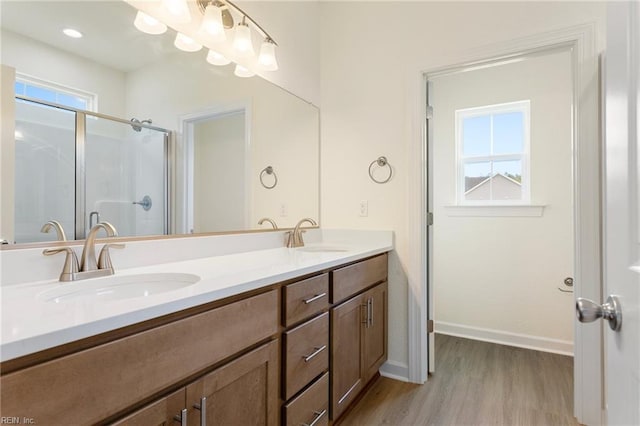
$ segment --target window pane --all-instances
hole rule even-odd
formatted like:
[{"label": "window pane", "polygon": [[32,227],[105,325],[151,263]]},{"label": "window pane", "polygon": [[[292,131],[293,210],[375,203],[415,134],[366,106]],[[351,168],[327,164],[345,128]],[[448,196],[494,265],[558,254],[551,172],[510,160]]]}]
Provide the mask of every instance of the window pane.
[{"label": "window pane", "polygon": [[492,200],[518,200],[522,199],[522,189],[521,185],[522,179],[522,164],[521,160],[512,160],[508,161],[495,161],[493,164],[492,195]]},{"label": "window pane", "polygon": [[493,117],[493,154],[522,153],[524,148],[524,114],[521,112],[508,112],[510,113],[495,114]]},{"label": "window pane", "polygon": [[489,115],[480,116],[465,118],[463,119],[462,132],[463,154],[465,157],[472,156],[481,156],[490,155],[491,124]]},{"label": "window pane", "polygon": [[30,85],[26,85],[26,95],[33,98],[50,102],[56,102],[56,94],[54,91]]},{"label": "window pane", "polygon": [[85,110],[87,109],[87,100],[74,96],[58,93],[57,103],[74,108]]},{"label": "window pane", "polygon": [[491,163],[489,162],[481,162],[479,163],[468,163],[464,165],[464,171],[465,186],[464,188],[465,194],[464,196],[465,200],[490,200],[490,187]]},{"label": "window pane", "polygon": [[25,87],[24,83],[18,82],[16,82],[15,85],[15,94],[18,95],[24,95],[25,93]]}]

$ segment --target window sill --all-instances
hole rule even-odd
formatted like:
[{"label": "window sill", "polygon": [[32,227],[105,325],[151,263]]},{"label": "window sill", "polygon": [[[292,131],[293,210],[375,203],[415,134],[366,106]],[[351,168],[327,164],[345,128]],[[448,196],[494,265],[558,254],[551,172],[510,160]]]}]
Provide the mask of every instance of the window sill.
[{"label": "window sill", "polygon": [[445,206],[445,209],[447,216],[458,217],[542,217],[545,205],[457,205],[455,206]]}]

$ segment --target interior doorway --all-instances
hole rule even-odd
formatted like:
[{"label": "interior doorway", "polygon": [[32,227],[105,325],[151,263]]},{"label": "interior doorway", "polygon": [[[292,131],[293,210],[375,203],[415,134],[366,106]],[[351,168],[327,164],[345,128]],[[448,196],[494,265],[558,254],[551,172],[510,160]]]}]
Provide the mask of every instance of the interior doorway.
[{"label": "interior doorway", "polygon": [[569,355],[573,355],[573,279],[575,275],[574,136],[574,78],[571,47],[565,46],[519,55],[474,66],[447,69],[427,75],[427,97],[431,114],[428,122],[429,190],[429,210],[434,216],[434,225],[430,227],[430,273],[433,296],[435,331],[439,333]]},{"label": "interior doorway", "polygon": [[190,233],[217,232],[233,229],[244,229],[248,227],[251,198],[250,172],[251,164],[249,114],[247,106],[239,105],[218,110],[206,111],[190,116],[183,121],[185,140],[185,162],[187,190],[185,204],[185,220],[186,228]]}]

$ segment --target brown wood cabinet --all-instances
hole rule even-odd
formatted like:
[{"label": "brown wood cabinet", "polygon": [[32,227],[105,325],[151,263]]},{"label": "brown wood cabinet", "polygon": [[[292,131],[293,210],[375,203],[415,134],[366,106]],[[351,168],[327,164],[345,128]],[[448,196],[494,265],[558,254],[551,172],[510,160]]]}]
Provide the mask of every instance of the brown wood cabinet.
[{"label": "brown wood cabinet", "polygon": [[80,342],[80,348],[61,353],[55,348],[38,355],[38,361],[4,371],[0,377],[0,416],[32,417],[37,424],[94,424],[176,426],[184,422],[190,425],[295,425],[303,423],[322,426],[339,417],[376,373],[387,356],[387,255],[383,254],[333,270],[326,271],[297,282],[272,285],[263,291],[255,291],[154,320],[141,329],[121,330],[117,337],[95,336]]},{"label": "brown wood cabinet", "polygon": [[210,373],[186,387],[188,415],[188,425],[210,426],[221,425],[246,425],[275,426],[279,424],[279,400],[278,395],[279,379],[279,345],[278,341],[272,341]]},{"label": "brown wood cabinet", "polygon": [[331,419],[336,420],[355,399],[367,382],[373,378],[387,357],[387,283],[383,282],[363,293],[354,297],[331,309],[331,333],[332,337],[331,364]]}]

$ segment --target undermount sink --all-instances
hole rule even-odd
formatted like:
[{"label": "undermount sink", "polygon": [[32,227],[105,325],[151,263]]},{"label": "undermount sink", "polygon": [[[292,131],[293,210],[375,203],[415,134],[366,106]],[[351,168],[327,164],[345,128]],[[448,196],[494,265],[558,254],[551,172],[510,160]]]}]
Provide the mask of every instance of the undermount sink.
[{"label": "undermount sink", "polygon": [[200,277],[192,274],[178,273],[151,273],[145,274],[122,276],[113,276],[60,284],[55,288],[44,291],[36,296],[39,300],[56,303],[83,299],[104,300],[118,300],[150,296],[187,287],[200,281]]},{"label": "undermount sink", "polygon": [[298,251],[314,253],[333,252],[344,252],[348,251],[348,249],[340,247],[326,246],[305,246],[297,249]]}]

